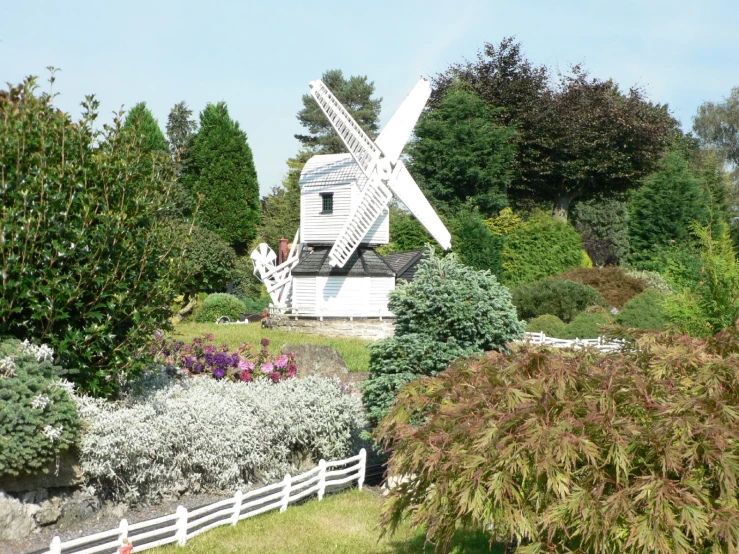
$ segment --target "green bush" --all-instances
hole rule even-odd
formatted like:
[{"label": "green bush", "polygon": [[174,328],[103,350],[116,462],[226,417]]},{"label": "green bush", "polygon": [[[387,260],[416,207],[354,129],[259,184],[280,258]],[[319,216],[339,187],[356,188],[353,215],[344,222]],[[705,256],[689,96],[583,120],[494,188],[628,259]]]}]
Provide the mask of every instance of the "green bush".
[{"label": "green bush", "polygon": [[75,403],[61,384],[59,377],[60,368],[52,364],[52,351],[44,347],[38,347],[10,339],[0,343],[0,390],[0,476],[17,476],[23,474],[31,474],[43,468],[77,442],[79,427]]},{"label": "green bush", "polygon": [[186,241],[183,254],[185,268],[184,272],[188,279],[183,283],[184,291],[188,297],[199,292],[222,292],[233,278],[234,271],[236,267],[236,255],[233,249],[218,235],[211,231],[195,226],[181,225],[180,229]]},{"label": "green bush", "polygon": [[238,320],[241,314],[248,312],[245,304],[235,296],[227,293],[215,293],[209,295],[204,301],[202,307],[196,315],[195,321],[199,323],[215,323],[219,317],[226,316],[232,320]]},{"label": "green bush", "polygon": [[247,297],[242,299],[248,313],[263,313],[267,308],[272,301],[270,296],[266,294],[258,297]]},{"label": "green bush", "polygon": [[374,426],[383,418],[401,386],[423,375],[435,375],[447,368],[453,360],[479,352],[478,350],[460,347],[452,337],[446,342],[438,342],[426,335],[420,334],[409,334],[378,341],[369,345],[371,369],[382,368],[382,371],[375,371],[363,387],[363,395],[369,421]]},{"label": "green bush", "polygon": [[444,373],[407,384],[376,433],[392,456],[389,465],[392,476],[413,476],[392,490],[383,510],[382,527],[390,531],[407,516],[441,550],[461,527],[487,532],[491,542],[518,544],[517,552],[658,554],[728,552],[739,550],[739,504],[736,499],[739,406],[739,344],[736,329],[704,341],[671,335],[640,338],[637,351],[600,354],[589,351],[520,346],[511,354],[492,352],[478,359],[460,360]]},{"label": "green bush", "polygon": [[652,288],[668,295],[674,292],[670,284],[666,278],[658,272],[654,271],[631,269],[624,269],[625,273],[629,276],[640,280],[644,282],[647,288]]},{"label": "green bush", "polygon": [[74,122],[54,106],[50,95],[38,95],[34,78],[0,95],[0,272],[0,336],[32,337],[54,347],[63,366],[80,370],[71,377],[85,390],[98,394],[112,394],[123,379],[144,366],[139,354],[151,339],[154,329],[167,327],[171,306],[181,274],[181,260],[167,215],[175,209],[170,194],[173,177],[172,161],[168,155],[144,152],[138,136],[121,130],[120,114],[110,124],[102,125],[96,120],[98,103],[92,96],[85,99],[81,121]]},{"label": "green bush", "polygon": [[628,328],[632,328],[665,330],[668,322],[664,308],[665,294],[653,288],[648,289],[627,302],[623,308],[616,316],[615,322]]},{"label": "green bush", "polygon": [[550,277],[518,286],[512,292],[512,300],[521,319],[529,320],[547,314],[554,315],[565,322],[569,322],[578,314],[591,306],[604,304],[602,295],[590,286],[564,279]]},{"label": "green bush", "polygon": [[564,334],[566,325],[561,319],[556,316],[548,314],[545,314],[537,317],[528,322],[526,328],[526,332],[543,332],[547,337],[562,338]]},{"label": "green bush", "polygon": [[453,225],[452,244],[453,250],[462,262],[473,269],[482,270],[488,270],[498,277],[502,276],[502,251],[504,239],[500,236],[494,236],[477,211],[464,210],[455,220]]},{"label": "green bush", "polygon": [[503,252],[504,282],[512,286],[530,282],[549,276],[558,274],[581,265],[582,259],[583,244],[580,236],[572,225],[556,220],[546,213],[538,212],[522,225],[516,228],[508,235]]},{"label": "green bush", "polygon": [[599,326],[611,324],[611,320],[605,312],[601,311],[588,311],[578,314],[565,328],[561,338],[568,339],[591,339],[596,338],[604,334],[603,329]]},{"label": "green bush", "polygon": [[558,277],[587,285],[600,292],[603,297],[606,306],[621,309],[625,303],[640,293],[646,288],[646,284],[640,280],[629,276],[620,268],[611,266],[611,267],[580,268],[571,270],[560,275]]},{"label": "green bush", "polygon": [[370,347],[370,376],[363,386],[363,400],[372,422],[376,423],[384,414],[394,398],[397,391],[403,384],[420,376],[434,374],[445,369],[453,359],[477,352],[501,348],[508,342],[522,337],[524,324],[518,320],[508,291],[488,271],[476,271],[460,263],[454,253],[440,259],[431,250],[430,257],[420,263],[413,281],[399,286],[390,294],[389,307],[396,317],[395,337],[379,340]]},{"label": "green bush", "polygon": [[628,222],[628,215],[625,202],[614,199],[593,199],[583,202],[578,202],[573,210],[573,224],[582,237],[585,248],[591,260],[596,266],[617,265],[626,259],[629,251]]}]

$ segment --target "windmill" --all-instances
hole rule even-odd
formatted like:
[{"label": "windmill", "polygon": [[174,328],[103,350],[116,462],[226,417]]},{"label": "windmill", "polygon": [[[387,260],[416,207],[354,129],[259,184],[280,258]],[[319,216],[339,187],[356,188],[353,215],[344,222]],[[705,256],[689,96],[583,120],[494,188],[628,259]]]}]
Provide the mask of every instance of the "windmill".
[{"label": "windmill", "polygon": [[391,315],[387,310],[387,295],[395,286],[396,270],[374,251],[374,247],[389,242],[388,206],[393,196],[400,200],[445,250],[451,247],[450,234],[408,171],[400,156],[431,93],[429,82],[421,78],[374,142],[370,139],[320,79],[309,83],[311,94],[347,148],[348,154],[314,156],[306,164],[301,174],[301,225],[285,260],[279,260],[268,245],[260,244],[251,254],[256,273],[265,284],[275,306],[282,308],[291,306],[306,315],[348,315],[361,316]]}]

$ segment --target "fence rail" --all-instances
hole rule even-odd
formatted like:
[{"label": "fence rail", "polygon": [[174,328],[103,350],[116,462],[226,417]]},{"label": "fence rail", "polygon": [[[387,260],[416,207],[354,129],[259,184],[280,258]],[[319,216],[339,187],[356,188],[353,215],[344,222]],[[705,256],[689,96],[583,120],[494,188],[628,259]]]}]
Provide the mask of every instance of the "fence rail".
[{"label": "fence rail", "polygon": [[532,344],[551,346],[557,348],[582,348],[591,347],[603,352],[610,352],[622,350],[626,346],[627,341],[620,339],[609,340],[602,336],[595,339],[577,339],[572,340],[566,339],[560,339],[546,336],[543,332],[526,332],[524,338],[521,342],[528,342]]},{"label": "fence rail", "polygon": [[358,455],[343,460],[329,461],[321,460],[315,468],[296,476],[286,475],[281,482],[247,492],[237,491],[234,496],[190,511],[179,505],[175,513],[129,525],[126,519],[121,520],[118,527],[99,533],[62,542],[58,536],[53,539],[48,550],[43,554],[114,554],[123,543],[123,539],[128,539],[133,545],[133,552],[138,552],[173,543],[183,546],[192,538],[213,528],[224,525],[235,525],[238,521],[273,510],[286,511],[289,505],[315,493],[321,501],[328,489],[343,486],[356,480],[360,491],[364,484],[366,472],[366,449],[361,449]]}]

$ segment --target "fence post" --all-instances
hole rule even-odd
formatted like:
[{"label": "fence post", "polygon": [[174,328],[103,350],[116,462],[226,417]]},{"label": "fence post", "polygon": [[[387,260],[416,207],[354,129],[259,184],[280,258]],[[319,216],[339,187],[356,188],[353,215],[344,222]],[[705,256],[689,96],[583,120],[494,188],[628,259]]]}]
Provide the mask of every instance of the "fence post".
[{"label": "fence post", "polygon": [[175,537],[179,546],[185,546],[187,539],[187,523],[188,513],[187,509],[183,506],[178,506],[176,511],[177,519]]},{"label": "fence post", "polygon": [[122,545],[123,543],[123,539],[128,538],[128,524],[126,519],[122,519],[120,522],[119,527],[119,541]]},{"label": "fence post", "polygon": [[366,470],[366,449],[362,448],[359,453],[360,457],[360,462],[358,484],[358,489],[362,490],[365,478]]},{"label": "fence post", "polygon": [[323,499],[325,493],[326,483],[326,462],[323,458],[319,462],[319,483],[318,481],[319,486],[318,493],[317,491],[319,501]]},{"label": "fence post", "polygon": [[238,490],[235,495],[234,512],[231,519],[231,524],[235,526],[238,522],[240,515],[240,510],[241,510],[243,494],[242,494],[241,490]]},{"label": "fence post", "polygon": [[50,544],[49,554],[61,554],[61,540],[59,536],[55,536],[52,540]]},{"label": "fence post", "polygon": [[286,474],[283,481],[284,490],[283,493],[282,504],[280,508],[280,512],[282,513],[286,511],[288,506],[291,487],[291,476],[288,474]]}]

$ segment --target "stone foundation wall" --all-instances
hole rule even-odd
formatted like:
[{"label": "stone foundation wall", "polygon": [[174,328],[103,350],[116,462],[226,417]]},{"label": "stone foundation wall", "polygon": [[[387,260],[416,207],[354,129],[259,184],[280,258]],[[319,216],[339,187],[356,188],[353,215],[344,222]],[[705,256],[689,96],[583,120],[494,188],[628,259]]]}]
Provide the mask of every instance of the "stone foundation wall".
[{"label": "stone foundation wall", "polygon": [[394,319],[365,319],[357,318],[352,320],[346,319],[326,319],[322,320],[311,318],[297,318],[286,316],[270,316],[269,318],[262,320],[262,327],[271,329],[287,331],[295,331],[300,333],[336,337],[347,337],[360,338],[368,340],[376,340],[389,337],[394,335],[395,325]]}]

